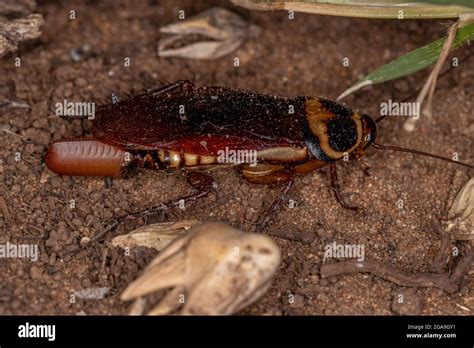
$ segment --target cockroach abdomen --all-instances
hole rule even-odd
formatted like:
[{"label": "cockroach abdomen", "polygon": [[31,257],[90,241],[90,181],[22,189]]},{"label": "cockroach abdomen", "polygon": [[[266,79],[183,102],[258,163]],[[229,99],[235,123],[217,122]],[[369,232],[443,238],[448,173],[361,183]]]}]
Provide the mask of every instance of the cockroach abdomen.
[{"label": "cockroach abdomen", "polygon": [[77,140],[62,140],[54,142],[50,145],[45,157],[45,162],[49,169],[56,173],[61,175],[82,176],[117,176],[121,174],[122,168],[126,163],[126,151],[118,147],[106,144],[94,140],[82,139]]}]

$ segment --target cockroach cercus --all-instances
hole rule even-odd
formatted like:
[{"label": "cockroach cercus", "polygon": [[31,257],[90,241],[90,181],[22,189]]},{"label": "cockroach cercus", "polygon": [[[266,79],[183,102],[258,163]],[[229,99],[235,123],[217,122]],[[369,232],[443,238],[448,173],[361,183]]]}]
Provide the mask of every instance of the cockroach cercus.
[{"label": "cockroach cercus", "polygon": [[[263,227],[291,187],[296,175],[305,174],[328,165],[332,188],[339,203],[347,209],[358,209],[345,203],[340,193],[335,163],[343,158],[360,159],[369,147],[405,152],[436,158],[470,168],[474,166],[447,158],[415,150],[383,145],[375,142],[377,131],[376,123],[370,116],[356,112],[328,99],[302,96],[291,99],[265,95],[250,91],[221,87],[196,87],[191,81],[179,81],[148,93],[102,107],[96,113],[90,138],[66,139],[53,142],[48,149],[45,160],[48,167],[54,172],[62,175],[83,176],[119,176],[134,168],[167,169],[183,169],[190,185],[196,188],[198,192],[168,203],[127,216],[142,216],[176,206],[180,203],[194,201],[212,192],[214,181],[205,170],[217,166],[238,165],[244,178],[254,184],[281,184],[284,188],[259,220],[259,226]],[[221,158],[222,153],[230,153],[229,149],[235,154],[255,152],[255,162],[227,160]]]}]

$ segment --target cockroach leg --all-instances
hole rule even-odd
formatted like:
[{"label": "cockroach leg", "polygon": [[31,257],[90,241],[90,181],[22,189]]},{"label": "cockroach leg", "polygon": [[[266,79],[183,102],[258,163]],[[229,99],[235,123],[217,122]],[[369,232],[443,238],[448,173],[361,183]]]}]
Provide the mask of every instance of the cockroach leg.
[{"label": "cockroach leg", "polygon": [[192,81],[188,80],[180,80],[175,82],[168,85],[163,86],[157,89],[151,91],[146,95],[150,94],[156,96],[172,91],[179,88],[179,89],[184,90],[190,90],[194,89],[194,85]]},{"label": "cockroach leg", "polygon": [[144,217],[145,221],[149,216],[159,212],[164,213],[173,208],[182,206],[188,203],[197,201],[197,200],[206,196],[211,192],[214,186],[214,179],[210,176],[203,173],[191,172],[185,172],[186,179],[191,186],[198,189],[198,192],[173,200],[163,204],[133,213],[121,216],[110,222],[104,230],[92,238],[91,242],[97,241],[105,237],[105,235],[114,229],[120,224],[126,221],[133,220],[140,217]]},{"label": "cockroach leg", "polygon": [[[126,221],[135,219],[139,217],[144,217],[145,219],[150,215],[160,212],[164,213],[172,208],[181,206],[186,203],[193,202],[208,195],[214,189],[214,179],[207,174],[195,172],[185,172],[186,178],[189,184],[199,190],[196,193],[182,197],[154,207],[137,212],[121,216],[110,222],[104,230],[94,236],[88,244],[89,246],[92,242],[96,242],[102,239],[110,232],[116,228],[120,224]],[[77,252],[82,248],[76,247],[64,253],[64,256],[69,255]]]},{"label": "cockroach leg", "polygon": [[209,175],[197,172],[185,172],[185,176],[189,184],[198,190],[198,192],[172,200],[166,203],[140,211],[123,216],[119,218],[119,222],[135,219],[139,217],[147,217],[159,212],[165,212],[176,207],[184,207],[188,203],[196,202],[198,200],[208,195],[213,190],[214,184],[214,179]]},{"label": "cockroach leg", "polygon": [[370,176],[371,175],[369,171],[371,169],[371,165],[362,159],[359,158],[359,160],[362,165],[362,169],[364,173],[366,176]]},{"label": "cockroach leg", "polygon": [[210,193],[210,191],[199,191],[197,193],[181,197],[163,204],[140,211],[123,216],[123,217],[119,218],[119,222],[135,219],[139,217],[144,217],[146,218],[151,215],[161,212],[165,212],[173,208],[182,206],[188,203],[194,202],[199,199],[204,197]]},{"label": "cockroach leg", "polygon": [[348,205],[343,199],[341,195],[340,188],[338,180],[337,173],[336,163],[332,162],[331,164],[330,162],[330,173],[331,185],[336,198],[343,208],[350,210],[358,210],[359,208],[357,207]]},{"label": "cockroach leg", "polygon": [[112,187],[112,178],[110,177],[105,177],[104,179],[104,183],[106,188],[109,189]]},{"label": "cockroach leg", "polygon": [[262,231],[273,215],[277,210],[283,201],[285,196],[287,195],[294,183],[294,178],[290,177],[285,186],[281,190],[277,196],[272,203],[259,218],[255,225],[257,231]]},{"label": "cockroach leg", "polygon": [[449,259],[450,246],[452,241],[452,236],[445,232],[442,227],[440,223],[435,220],[432,224],[433,229],[438,235],[441,239],[441,245],[439,250],[432,262],[430,267],[430,271],[434,273],[443,273],[447,263]]},{"label": "cockroach leg", "polygon": [[209,175],[201,172],[196,172],[186,171],[185,174],[186,179],[189,184],[200,191],[210,192],[214,188],[215,182],[212,176]]}]

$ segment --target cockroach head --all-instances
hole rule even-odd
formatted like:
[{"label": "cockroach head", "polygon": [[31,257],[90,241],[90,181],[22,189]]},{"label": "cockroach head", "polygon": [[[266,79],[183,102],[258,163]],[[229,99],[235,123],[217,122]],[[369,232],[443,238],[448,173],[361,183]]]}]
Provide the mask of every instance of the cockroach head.
[{"label": "cockroach head", "polygon": [[377,134],[377,127],[375,122],[369,115],[363,114],[362,113],[361,120],[362,118],[363,130],[363,139],[360,146],[361,146],[363,151],[365,151],[369,146],[373,144],[376,138]]}]

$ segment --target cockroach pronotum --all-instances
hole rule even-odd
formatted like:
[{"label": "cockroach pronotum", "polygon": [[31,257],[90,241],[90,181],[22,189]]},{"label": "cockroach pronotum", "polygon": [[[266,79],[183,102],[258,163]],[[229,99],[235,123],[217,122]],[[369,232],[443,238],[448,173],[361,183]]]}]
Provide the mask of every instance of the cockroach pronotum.
[{"label": "cockroach pronotum", "polygon": [[[345,203],[341,195],[337,177],[336,162],[344,158],[360,159],[369,147],[380,149],[399,151],[431,157],[471,168],[472,165],[416,150],[384,145],[375,142],[377,131],[376,123],[370,116],[356,112],[328,99],[302,96],[290,99],[223,87],[196,87],[191,81],[179,81],[151,92],[99,108],[93,123],[91,138],[67,139],[53,142],[48,149],[45,161],[50,170],[62,175],[85,176],[120,176],[134,168],[165,169],[184,169],[188,182],[199,191],[169,203],[166,208],[177,206],[179,202],[194,201],[212,191],[214,182],[211,176],[204,173],[207,168],[223,165],[239,165],[243,177],[253,184],[281,184],[284,188],[259,220],[259,226],[263,227],[292,186],[295,175],[305,174],[328,165],[332,188],[339,203],[347,209],[358,209]],[[235,153],[255,153],[256,163],[221,160],[220,155],[225,148],[228,154],[230,148]],[[164,209],[161,205],[127,216],[142,216]]]}]

